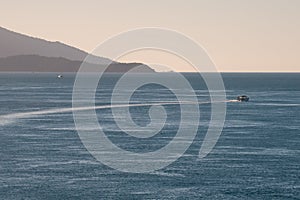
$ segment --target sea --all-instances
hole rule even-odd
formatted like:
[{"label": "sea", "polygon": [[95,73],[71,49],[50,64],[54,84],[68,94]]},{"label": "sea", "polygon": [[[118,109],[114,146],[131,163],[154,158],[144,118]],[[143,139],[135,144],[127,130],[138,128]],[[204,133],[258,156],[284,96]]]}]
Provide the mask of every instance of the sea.
[{"label": "sea", "polygon": [[[199,74],[187,73],[182,74],[191,85],[199,102],[200,122],[195,138],[185,152],[176,160],[163,168],[145,173],[124,172],[102,163],[89,152],[81,140],[75,125],[72,110],[72,93],[76,74],[66,73],[59,79],[55,73],[0,73],[0,199],[300,199],[300,73],[222,73],[226,95],[226,117],[223,129],[214,148],[206,157],[199,159],[199,150],[207,132],[211,115],[211,104],[206,102],[210,100],[210,94],[205,83]],[[136,138],[125,133],[117,125],[110,107],[113,88],[122,75],[118,74],[105,74],[100,81],[95,96],[95,105],[104,108],[95,110],[100,126],[110,140],[121,149],[138,153],[153,152],[167,145],[176,134],[180,123],[180,104],[163,104],[166,114],[165,126],[152,138]],[[167,88],[157,84],[149,83],[133,92],[131,99],[134,104],[146,104],[142,106],[133,106],[129,108],[132,119],[138,127],[145,127],[150,123],[149,110],[152,102],[176,102],[176,96]],[[246,95],[250,97],[249,102],[238,102],[234,101],[238,95]],[[158,73],[159,78],[172,80],[172,73]],[[144,74],[132,74],[132,80],[136,76],[141,77],[150,75]],[[92,131],[98,128],[88,125],[84,128]]]}]

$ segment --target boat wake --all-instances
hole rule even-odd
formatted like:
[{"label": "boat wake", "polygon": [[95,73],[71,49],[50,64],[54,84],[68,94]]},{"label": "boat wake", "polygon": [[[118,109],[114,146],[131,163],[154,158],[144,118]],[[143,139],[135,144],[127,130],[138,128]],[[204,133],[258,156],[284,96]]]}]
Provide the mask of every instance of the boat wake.
[{"label": "boat wake", "polygon": [[240,101],[235,99],[233,100],[228,100],[228,102],[240,102]]},{"label": "boat wake", "polygon": [[[43,110],[38,111],[22,112],[8,114],[4,115],[0,115],[0,125],[2,126],[7,125],[13,123],[18,119],[22,119],[40,115],[54,114],[63,113],[67,113],[75,111],[93,110],[93,109],[97,110],[102,109],[119,108],[126,107],[134,107],[155,106],[173,105],[186,104],[202,104],[221,103],[225,103],[223,102],[213,102],[209,101],[205,102],[193,102],[187,101],[185,102],[162,102],[148,103],[140,104],[142,103],[132,104],[128,104],[108,105],[95,106],[79,107],[74,107],[62,108]],[[237,100],[228,100],[224,102],[240,102]]]}]

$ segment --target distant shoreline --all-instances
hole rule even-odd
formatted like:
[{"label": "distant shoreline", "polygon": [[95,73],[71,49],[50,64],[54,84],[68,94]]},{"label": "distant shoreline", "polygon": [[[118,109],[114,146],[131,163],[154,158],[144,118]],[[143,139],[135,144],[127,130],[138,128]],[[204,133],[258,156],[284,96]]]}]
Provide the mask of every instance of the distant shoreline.
[{"label": "distant shoreline", "polygon": [[[16,73],[21,74],[75,74],[80,73],[78,72],[54,72],[36,71],[1,71],[0,69],[0,74],[12,74]],[[300,74],[300,72],[201,72],[201,74],[211,74],[215,73],[226,74]],[[199,74],[199,72],[160,72],[154,71],[156,72],[130,72],[133,74],[172,74],[176,73],[187,74]],[[124,72],[103,72],[106,74],[124,74]],[[80,72],[81,73],[92,74],[92,76],[95,72]]]}]

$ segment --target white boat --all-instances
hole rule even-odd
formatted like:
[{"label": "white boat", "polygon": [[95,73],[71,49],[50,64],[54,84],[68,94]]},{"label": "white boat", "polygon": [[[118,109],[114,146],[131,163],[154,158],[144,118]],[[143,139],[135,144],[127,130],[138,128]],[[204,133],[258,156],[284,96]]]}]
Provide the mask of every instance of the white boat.
[{"label": "white boat", "polygon": [[238,96],[237,99],[239,102],[248,102],[249,101],[249,97],[245,95],[241,95],[243,96]]},{"label": "white boat", "polygon": [[56,77],[58,78],[63,78],[63,74],[62,76],[61,74]]}]

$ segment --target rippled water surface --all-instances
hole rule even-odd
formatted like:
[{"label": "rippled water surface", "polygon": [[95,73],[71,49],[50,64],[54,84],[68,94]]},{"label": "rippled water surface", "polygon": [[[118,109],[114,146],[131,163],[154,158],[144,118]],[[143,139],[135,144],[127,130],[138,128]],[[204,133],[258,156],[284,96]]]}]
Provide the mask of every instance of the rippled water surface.
[{"label": "rippled water surface", "polygon": [[[210,116],[210,105],[200,103],[209,101],[209,94],[202,80],[196,74],[184,74],[193,87],[198,99],[201,115],[200,125],[195,140],[183,156],[166,168],[147,174],[136,174],[120,172],[102,164],[91,156],[80,140],[75,127],[71,110],[74,75],[66,74],[63,79],[57,79],[55,74],[17,74],[1,73],[0,79],[0,199],[104,199],[200,199],[296,199],[300,197],[300,74],[223,74],[228,100],[235,99],[237,95],[245,94],[251,97],[249,103],[227,102],[227,114],[224,128],[221,136],[213,151],[205,158],[199,161],[198,154],[203,138],[206,132]],[[107,73],[99,86],[96,96],[96,106],[105,107],[97,110],[99,122],[110,140],[123,149],[140,153],[154,151],[168,144],[176,134],[180,120],[180,107],[176,104],[164,105],[168,115],[163,129],[155,137],[139,139],[127,135],[118,128],[109,107],[111,90],[119,75]],[[174,94],[165,88],[157,85],[146,85],[134,93],[131,99],[133,103],[165,102],[176,101]],[[129,107],[132,119],[138,126],[146,126],[150,121],[148,112],[150,105]],[[159,78],[172,78],[172,74],[161,74]],[[83,128],[92,131],[98,127],[88,126]],[[131,76],[148,76],[144,74],[136,74]]]}]

